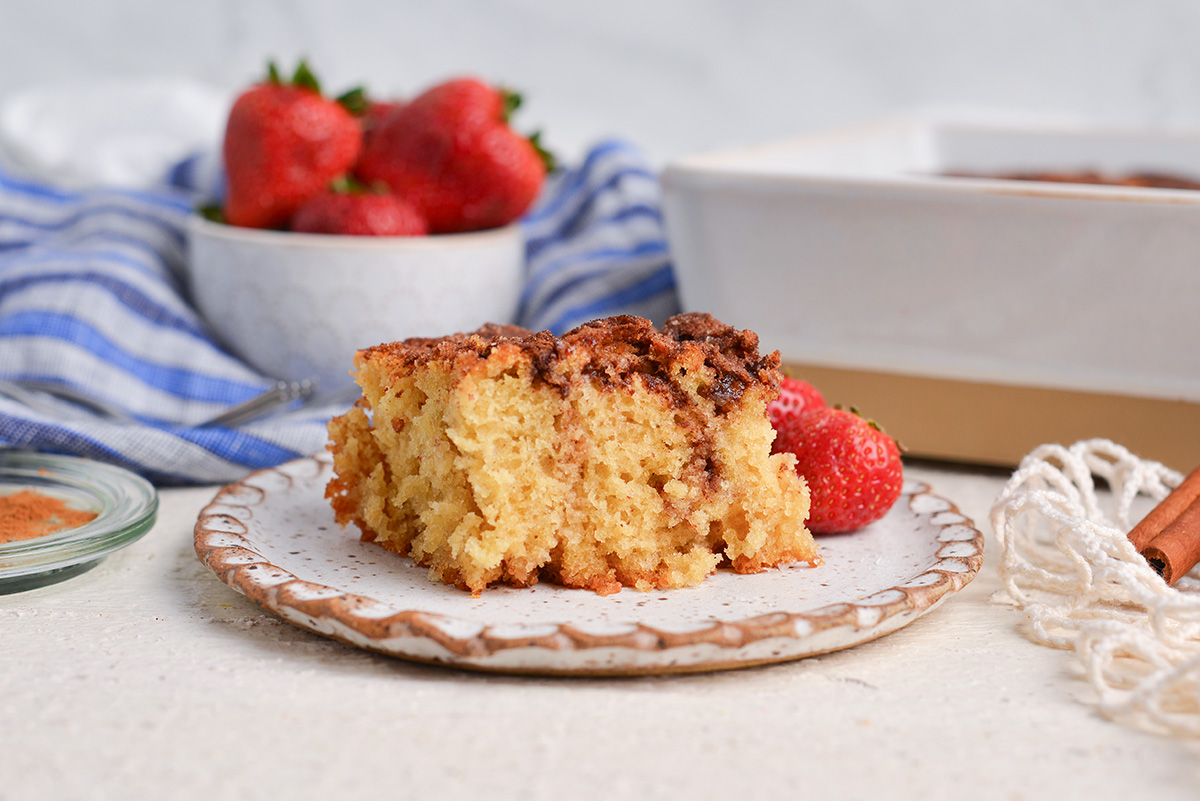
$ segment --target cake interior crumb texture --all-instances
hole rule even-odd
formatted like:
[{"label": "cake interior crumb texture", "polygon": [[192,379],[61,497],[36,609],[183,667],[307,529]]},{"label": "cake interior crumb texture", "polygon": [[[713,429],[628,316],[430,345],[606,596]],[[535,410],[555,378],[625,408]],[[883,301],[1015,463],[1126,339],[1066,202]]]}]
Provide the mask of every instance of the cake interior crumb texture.
[{"label": "cake interior crumb texture", "polygon": [[805,526],[810,496],[790,454],[770,454],[774,434],[765,406],[778,392],[778,353],[759,356],[754,332],[735,330],[702,313],[672,317],[660,331],[642,318],[623,316],[588,323],[559,338],[510,326],[487,326],[474,333],[380,345],[355,354],[355,373],[364,398],[329,425],[335,473],[327,488],[339,524],[356,523],[364,537],[428,567],[431,578],[477,594],[493,583],[527,586],[543,579],[608,595],[626,586],[646,590],[695,586],[721,565],[746,574],[800,560],[819,565],[817,548]]}]

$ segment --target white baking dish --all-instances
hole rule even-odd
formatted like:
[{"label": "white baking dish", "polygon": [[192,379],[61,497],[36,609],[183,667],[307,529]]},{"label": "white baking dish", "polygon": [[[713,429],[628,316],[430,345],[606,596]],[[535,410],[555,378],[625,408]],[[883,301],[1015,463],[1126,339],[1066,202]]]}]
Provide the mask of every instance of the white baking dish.
[{"label": "white baking dish", "polygon": [[1042,130],[903,120],[682,160],[664,170],[665,214],[683,305],[758,331],[765,349],[779,348],[788,364],[938,380],[1142,399],[1191,406],[1200,402],[1200,191],[949,177],[945,173],[997,174],[1018,171],[1094,169],[1113,174],[1152,171],[1200,178],[1200,135],[1070,129]]}]

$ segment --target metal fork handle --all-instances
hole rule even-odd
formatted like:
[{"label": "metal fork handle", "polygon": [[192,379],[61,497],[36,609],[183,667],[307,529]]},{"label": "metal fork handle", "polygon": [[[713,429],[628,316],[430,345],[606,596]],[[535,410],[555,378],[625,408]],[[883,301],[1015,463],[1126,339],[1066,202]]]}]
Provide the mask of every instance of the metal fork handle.
[{"label": "metal fork handle", "polygon": [[256,418],[278,407],[299,399],[309,399],[316,389],[316,382],[310,378],[300,381],[289,382],[281,380],[265,392],[197,424],[196,428],[223,427],[234,426]]}]

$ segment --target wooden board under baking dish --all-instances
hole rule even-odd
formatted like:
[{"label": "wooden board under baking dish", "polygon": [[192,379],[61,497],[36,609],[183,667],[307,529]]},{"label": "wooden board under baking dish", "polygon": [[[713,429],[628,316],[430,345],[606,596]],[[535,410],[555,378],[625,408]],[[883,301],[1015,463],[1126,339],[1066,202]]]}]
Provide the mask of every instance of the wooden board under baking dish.
[{"label": "wooden board under baking dish", "polygon": [[1080,440],[1099,437],[1114,440],[1143,458],[1159,461],[1184,473],[1200,462],[1200,403],[1105,393],[925,377],[896,373],[785,362],[784,373],[806,380],[818,387],[829,403],[855,407],[878,422],[905,447],[909,456],[1013,467],[1037,445],[1055,442],[1068,445]]}]

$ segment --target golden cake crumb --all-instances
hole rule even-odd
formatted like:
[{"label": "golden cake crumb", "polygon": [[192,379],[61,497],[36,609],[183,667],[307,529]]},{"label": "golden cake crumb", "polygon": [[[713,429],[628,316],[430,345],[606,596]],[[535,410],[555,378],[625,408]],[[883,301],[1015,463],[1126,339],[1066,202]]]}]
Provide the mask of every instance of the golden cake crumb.
[{"label": "golden cake crumb", "polygon": [[755,333],[736,330],[703,313],[671,317],[660,332],[642,318],[623,316],[587,323],[559,338],[511,326],[487,326],[474,333],[380,345],[355,354],[355,373],[364,399],[329,425],[335,473],[326,490],[339,524],[357,523],[364,537],[428,567],[431,578],[477,594],[494,582],[526,587],[543,579],[608,595],[626,586],[645,590],[695,586],[722,564],[744,574],[795,561],[819,562],[816,546],[805,526],[810,496],[790,454],[770,454],[774,434],[765,406],[779,392],[778,352],[759,357]]}]

